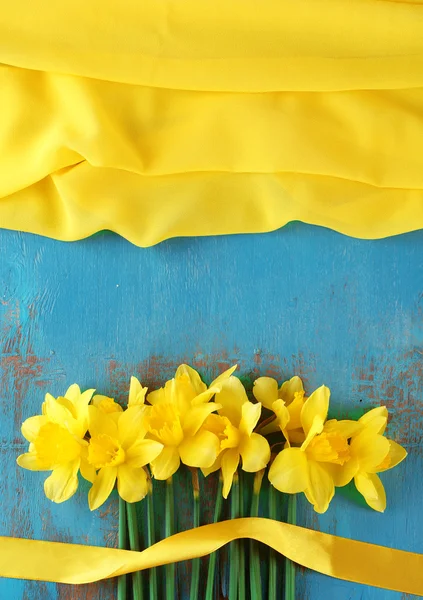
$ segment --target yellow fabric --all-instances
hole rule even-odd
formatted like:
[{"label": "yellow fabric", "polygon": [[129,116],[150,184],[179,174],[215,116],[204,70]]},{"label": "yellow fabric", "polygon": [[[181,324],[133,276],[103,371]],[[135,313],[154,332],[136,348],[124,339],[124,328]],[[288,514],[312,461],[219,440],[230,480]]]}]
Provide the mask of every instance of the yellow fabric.
[{"label": "yellow fabric", "polygon": [[266,231],[275,229],[294,219],[334,228],[349,235],[376,238],[423,227],[423,3],[376,0],[201,0],[66,0],[49,3],[38,0],[17,0],[3,5],[0,34],[0,226],[70,240],[79,239],[102,229],[112,229],[139,245],[148,246],[168,237]]},{"label": "yellow fabric", "polygon": [[0,576],[77,584],[92,582],[130,572],[207,555],[235,539],[250,538],[266,544],[301,565],[327,575],[346,580],[416,595],[423,595],[423,555],[351,540],[263,518],[243,518],[205,526],[176,534],[141,552],[3,537],[0,537]]}]

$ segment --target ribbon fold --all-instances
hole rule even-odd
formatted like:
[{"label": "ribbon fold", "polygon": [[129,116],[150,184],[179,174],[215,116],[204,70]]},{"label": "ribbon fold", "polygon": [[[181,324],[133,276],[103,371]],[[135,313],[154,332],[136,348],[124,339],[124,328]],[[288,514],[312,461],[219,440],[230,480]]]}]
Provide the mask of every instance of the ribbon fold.
[{"label": "ribbon fold", "polygon": [[254,517],[231,520],[203,526],[176,534],[157,543],[141,552],[137,552],[107,548],[5,537],[0,537],[0,576],[72,584],[82,584],[167,564],[206,556],[232,541],[238,539],[249,538],[265,544],[295,562],[314,571],[340,579],[410,594],[423,595],[423,555],[352,540],[268,519]]}]

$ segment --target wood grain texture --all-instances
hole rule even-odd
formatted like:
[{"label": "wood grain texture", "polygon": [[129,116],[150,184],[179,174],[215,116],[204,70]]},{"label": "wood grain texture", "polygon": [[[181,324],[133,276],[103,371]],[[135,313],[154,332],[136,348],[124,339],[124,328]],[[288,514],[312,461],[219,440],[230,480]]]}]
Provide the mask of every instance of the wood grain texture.
[{"label": "wood grain texture", "polygon": [[[0,514],[0,534],[115,546],[117,542],[117,504],[115,498],[96,514],[88,511],[85,487],[65,505],[56,505],[46,500],[41,489],[45,475],[20,470],[14,460],[26,447],[19,431],[22,420],[38,412],[45,392],[60,394],[74,381],[125,401],[130,374],[137,374],[146,385],[153,386],[172,376],[176,365],[184,360],[197,367],[207,381],[236,361],[247,380],[264,373],[281,379],[300,373],[310,390],[324,382],[331,387],[334,413],[346,416],[352,408],[387,404],[392,412],[389,435],[406,446],[411,454],[403,466],[382,476],[388,492],[388,510],[381,516],[337,496],[326,515],[318,516],[301,500],[299,522],[319,530],[423,553],[421,513],[423,455],[422,444],[423,406],[423,231],[379,241],[354,240],[324,229],[294,223],[280,231],[263,235],[171,240],[149,249],[139,249],[111,233],[68,244],[29,235],[0,230],[0,411],[2,510]],[[15,600],[111,600],[114,592],[113,582],[74,588],[41,583],[0,580],[0,598]],[[400,600],[401,594],[338,581],[300,569],[297,576],[298,598],[302,600],[331,599]],[[178,489],[179,519],[189,527],[190,502],[186,486]],[[184,574],[181,598],[186,598],[188,566],[181,567]],[[207,508],[209,512],[213,499],[209,490]]]}]

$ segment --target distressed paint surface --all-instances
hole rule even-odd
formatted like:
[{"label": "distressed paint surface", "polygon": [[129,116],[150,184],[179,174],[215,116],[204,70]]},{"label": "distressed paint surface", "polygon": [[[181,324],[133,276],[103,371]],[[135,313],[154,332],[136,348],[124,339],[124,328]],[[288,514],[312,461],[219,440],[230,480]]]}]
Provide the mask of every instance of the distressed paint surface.
[{"label": "distressed paint surface", "polygon": [[[401,467],[384,475],[389,505],[385,515],[375,514],[338,495],[326,515],[316,516],[305,501],[300,501],[299,523],[327,532],[423,553],[421,513],[423,455],[422,442],[423,408],[423,231],[379,241],[354,240],[330,231],[295,223],[280,231],[263,235],[171,240],[149,249],[139,249],[111,233],[68,244],[29,235],[0,230],[0,418],[2,507],[0,515],[0,534],[115,546],[117,539],[117,504],[115,499],[94,515],[87,509],[85,493],[80,493],[63,506],[48,502],[42,494],[43,475],[18,469],[14,458],[26,448],[19,431],[22,420],[37,412],[46,390],[59,395],[74,381],[124,400],[130,374],[137,374],[150,387],[172,376],[175,366],[184,360],[197,367],[207,380],[236,361],[243,376],[270,374],[280,379],[300,373],[310,390],[324,382],[331,387],[334,412],[345,415],[356,407],[387,404],[392,412],[388,434],[408,448],[409,457]],[[0,579],[0,598],[15,600],[110,600],[114,592],[114,582],[77,587]],[[412,600],[408,596],[335,580],[300,569],[297,576],[298,599],[369,600]],[[177,493],[181,517],[189,525],[189,497],[183,485]]]}]

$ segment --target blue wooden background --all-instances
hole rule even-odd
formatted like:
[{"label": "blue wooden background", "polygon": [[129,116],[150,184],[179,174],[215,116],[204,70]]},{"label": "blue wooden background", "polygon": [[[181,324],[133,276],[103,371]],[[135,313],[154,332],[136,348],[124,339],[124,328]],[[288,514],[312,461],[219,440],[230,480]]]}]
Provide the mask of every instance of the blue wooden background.
[{"label": "blue wooden background", "polygon": [[[325,516],[319,516],[301,499],[299,523],[323,531],[423,553],[422,517],[423,337],[423,231],[379,241],[355,240],[321,228],[296,223],[271,234],[169,240],[150,249],[140,249],[109,232],[78,243],[63,243],[26,234],[0,230],[0,311],[1,491],[0,534],[115,546],[117,539],[117,504],[115,498],[94,514],[87,509],[85,490],[63,505],[55,505],[44,498],[42,488],[43,475],[18,469],[14,458],[26,448],[19,431],[22,420],[37,412],[46,390],[57,395],[73,382],[124,398],[130,373],[137,373],[145,384],[157,384],[172,376],[175,366],[183,360],[196,366],[207,379],[232,363],[239,362],[241,374],[272,374],[281,379],[300,373],[310,390],[323,383],[330,385],[335,411],[346,415],[352,408],[385,404],[391,409],[390,435],[408,448],[409,456],[404,464],[383,476],[388,495],[388,510],[381,516],[338,495]],[[11,600],[111,600],[114,591],[113,582],[77,587],[0,579],[0,598]],[[300,569],[297,575],[297,597],[302,600],[395,600],[416,598],[336,580]]]}]

